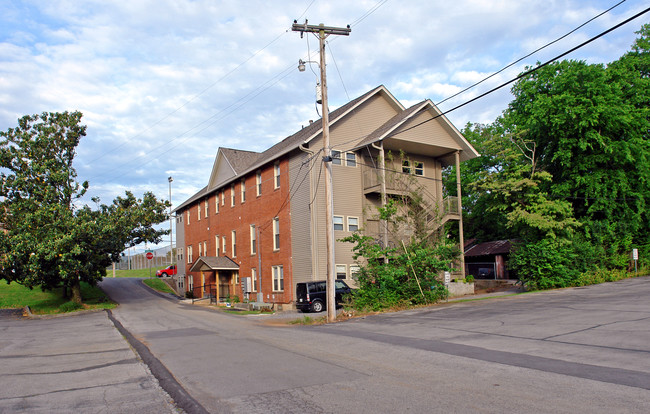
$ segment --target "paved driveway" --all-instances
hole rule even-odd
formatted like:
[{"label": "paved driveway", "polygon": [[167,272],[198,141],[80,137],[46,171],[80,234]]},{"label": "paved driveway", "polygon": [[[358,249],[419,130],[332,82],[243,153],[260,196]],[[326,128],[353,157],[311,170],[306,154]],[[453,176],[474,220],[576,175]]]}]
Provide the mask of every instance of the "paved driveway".
[{"label": "paved driveway", "polygon": [[323,326],[273,328],[259,324],[263,317],[233,316],[152,296],[136,280],[106,279],[101,286],[123,305],[113,314],[153,354],[205,411],[261,413],[347,412],[364,413],[393,412],[429,413],[434,412],[534,412],[575,413],[650,412],[650,278],[640,278],[605,285],[438,306],[419,310],[375,316]]}]

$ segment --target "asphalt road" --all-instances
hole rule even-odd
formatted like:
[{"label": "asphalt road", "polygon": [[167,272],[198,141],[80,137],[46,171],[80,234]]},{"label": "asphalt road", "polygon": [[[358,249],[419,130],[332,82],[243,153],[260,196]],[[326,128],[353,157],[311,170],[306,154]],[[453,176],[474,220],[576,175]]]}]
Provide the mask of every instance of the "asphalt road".
[{"label": "asphalt road", "polygon": [[404,412],[420,413],[513,412],[592,413],[650,413],[650,278],[640,278],[602,285],[439,306],[419,310],[373,316],[342,323],[319,326],[268,327],[260,323],[265,316],[235,316],[166,299],[149,292],[137,279],[105,279],[101,286],[122,305],[113,312],[115,319],[149,352],[160,368],[151,368],[164,385],[187,392],[188,412],[305,413],[346,412],[363,413]]},{"label": "asphalt road", "polygon": [[146,365],[142,363],[108,318],[105,311],[46,319],[21,319],[21,313],[0,312],[0,413],[128,413],[153,414],[177,412],[168,396],[160,387]]}]

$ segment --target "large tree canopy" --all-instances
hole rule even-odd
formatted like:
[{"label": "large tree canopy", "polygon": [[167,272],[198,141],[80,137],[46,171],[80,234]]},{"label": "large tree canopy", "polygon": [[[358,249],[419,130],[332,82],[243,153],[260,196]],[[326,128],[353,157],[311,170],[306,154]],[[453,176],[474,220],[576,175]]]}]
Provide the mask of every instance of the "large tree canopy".
[{"label": "large tree canopy", "polygon": [[[466,162],[460,173],[469,196],[464,198],[467,236],[487,240],[506,238],[523,240],[511,263],[527,276],[534,273],[542,279],[544,274],[556,273],[538,286],[545,287],[565,285],[572,272],[586,270],[590,266],[621,267],[627,264],[631,246],[647,250],[650,236],[650,64],[650,25],[644,25],[630,52],[608,65],[590,64],[580,61],[560,61],[530,72],[512,87],[513,100],[500,118],[490,125],[468,125],[464,133],[483,155],[479,159]],[[448,174],[448,181],[454,181],[454,174]],[[453,190],[455,183],[449,182],[447,186]]]},{"label": "large tree canopy", "polygon": [[17,282],[30,287],[39,286],[44,289],[51,289],[61,285],[72,290],[74,301],[81,302],[80,281],[94,284],[104,276],[106,267],[118,259],[121,252],[127,247],[144,241],[159,242],[168,231],[153,229],[154,225],[167,219],[166,202],[159,201],[153,194],[147,192],[141,200],[127,191],[126,196],[116,198],[111,205],[100,204],[94,209],[76,205],[89,187],[87,182],[78,183],[73,165],[75,150],[86,130],[80,123],[82,115],[79,111],[26,116],[20,119],[17,127],[0,133],[0,221],[6,231],[0,233],[0,279]]}]

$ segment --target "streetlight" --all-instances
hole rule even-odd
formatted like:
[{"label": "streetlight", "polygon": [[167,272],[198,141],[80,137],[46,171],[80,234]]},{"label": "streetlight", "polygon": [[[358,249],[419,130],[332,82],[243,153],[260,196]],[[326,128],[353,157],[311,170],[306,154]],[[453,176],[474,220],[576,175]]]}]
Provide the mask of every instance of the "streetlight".
[{"label": "streetlight", "polygon": [[170,175],[168,178],[169,186],[169,200],[170,204],[169,208],[170,226],[170,266],[173,262],[173,246],[172,227],[173,223],[172,214],[172,185],[173,179]]}]

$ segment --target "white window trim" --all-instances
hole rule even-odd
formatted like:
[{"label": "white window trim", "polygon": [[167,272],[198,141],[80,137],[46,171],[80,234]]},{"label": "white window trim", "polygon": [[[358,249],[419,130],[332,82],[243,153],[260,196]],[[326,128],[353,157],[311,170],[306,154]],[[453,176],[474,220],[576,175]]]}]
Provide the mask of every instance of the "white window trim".
[{"label": "white window trim", "polygon": [[256,194],[258,197],[261,196],[262,192],[261,186],[262,182],[261,171],[257,171],[256,176]]},{"label": "white window trim", "polygon": [[191,245],[187,247],[187,255],[188,263],[192,263],[192,247]]},{"label": "white window trim", "polygon": [[251,292],[257,292],[257,269],[255,268],[251,268]]},{"label": "white window trim", "polygon": [[[333,218],[332,224],[334,228],[335,231],[344,231],[345,229],[345,224],[344,217],[342,216],[334,215]],[[340,217],[340,221],[341,229],[336,229],[336,225],[340,223],[336,223],[336,219]]]},{"label": "white window trim", "polygon": [[281,172],[280,170],[280,166],[279,162],[276,162],[274,165],[274,189],[276,189],[280,187],[280,182],[279,184]]},{"label": "white window trim", "polygon": [[[352,152],[346,152],[345,155],[345,166],[348,167],[352,168],[356,168],[358,164],[357,160],[356,153]],[[354,165],[349,165],[349,162],[352,161],[348,159],[348,155],[352,155],[354,158],[353,163],[354,161]]]},{"label": "white window trim", "polygon": [[233,183],[230,188],[231,194],[230,193],[231,203],[231,207],[234,207],[235,205],[236,196],[235,189],[235,184]]},{"label": "white window trim", "polygon": [[242,179],[240,183],[240,196],[242,205],[244,202],[245,204],[246,198],[246,193],[245,195],[246,190],[245,179]]},{"label": "white window trim", "polygon": [[279,217],[275,217],[272,221],[273,221],[273,250],[277,252],[280,248],[279,243],[280,230],[279,225]]},{"label": "white window trim", "polygon": [[216,256],[219,257],[220,255],[220,237],[219,235],[215,235],[215,247],[216,245],[215,252]]},{"label": "white window trim", "polygon": [[234,229],[231,233],[231,253],[233,258],[236,257],[237,257],[236,252],[236,232]]},{"label": "white window trim", "polygon": [[[342,264],[335,264],[335,278],[339,280],[345,280],[348,279],[347,266],[348,265]],[[343,270],[342,274],[343,274],[346,276],[342,279],[341,279],[338,277],[339,273],[339,271],[338,273],[339,268],[343,268]]]},{"label": "white window trim", "polygon": [[[360,271],[360,266],[358,265],[349,265],[349,277],[350,279],[354,279],[354,275],[359,273]],[[353,271],[353,269],[356,269],[356,271]]]},{"label": "white window trim", "polygon": [[224,255],[228,254],[226,253],[227,251],[226,249],[227,245],[226,236],[222,236],[222,254]]},{"label": "white window trim", "polygon": [[256,245],[256,230],[255,225],[250,225],[250,247],[251,255],[255,255],[257,246]]},{"label": "white window trim", "polygon": [[[354,216],[348,216],[347,219],[347,231],[349,232],[353,232],[358,231],[359,227],[359,218]],[[356,225],[357,229],[355,230],[351,230],[350,227],[350,219],[355,219],[356,221]]]},{"label": "white window trim", "polygon": [[217,193],[215,196],[215,214],[218,214],[219,212],[219,196]]},{"label": "white window trim", "polygon": [[201,219],[201,206],[200,202],[198,203],[197,204],[197,221],[200,221]]},{"label": "white window trim", "polygon": [[341,151],[332,149],[331,153],[332,161],[332,165],[343,165],[343,161],[342,157],[341,157],[343,153]]},{"label": "white window trim", "polygon": [[[284,292],[284,283],[283,266],[281,265],[275,265],[277,266],[272,266],[272,291],[275,292]],[[276,281],[278,281],[278,286],[280,280],[282,280],[282,288],[280,289],[276,289]],[[276,277],[276,270],[279,270],[282,277],[282,279]]]},{"label": "white window trim", "polygon": [[221,201],[221,205],[224,206],[225,206],[225,191],[222,189],[220,193]]},{"label": "white window trim", "polygon": [[198,256],[201,257],[202,255],[202,243],[199,242],[198,245]]},{"label": "white window trim", "polygon": [[209,204],[209,200],[210,199],[206,198],[204,204],[204,217],[207,218],[208,218],[209,210],[208,206]]}]

